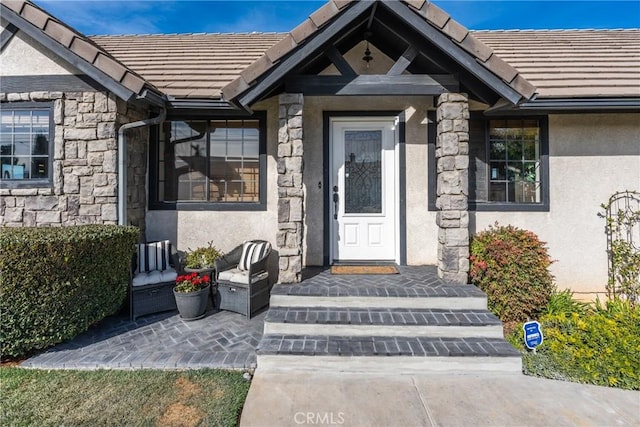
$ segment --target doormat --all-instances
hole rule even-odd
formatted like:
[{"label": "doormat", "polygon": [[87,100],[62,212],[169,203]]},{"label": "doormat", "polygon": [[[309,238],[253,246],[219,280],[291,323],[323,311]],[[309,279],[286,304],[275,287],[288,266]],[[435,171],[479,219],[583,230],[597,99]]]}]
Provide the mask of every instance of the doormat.
[{"label": "doormat", "polygon": [[335,265],[331,267],[331,273],[338,275],[381,275],[400,274],[396,266],[390,265]]}]

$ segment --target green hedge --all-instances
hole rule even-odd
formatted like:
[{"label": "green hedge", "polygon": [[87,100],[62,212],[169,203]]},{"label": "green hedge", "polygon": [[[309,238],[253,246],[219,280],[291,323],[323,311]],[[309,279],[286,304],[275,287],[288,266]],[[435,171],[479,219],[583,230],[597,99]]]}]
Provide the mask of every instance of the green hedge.
[{"label": "green hedge", "polygon": [[509,338],[510,342],[520,348],[523,353],[523,365],[525,373],[536,376],[635,390],[640,390],[640,307],[630,307],[629,302],[618,301],[610,301],[603,307],[599,305],[585,310],[581,308],[544,315],[539,319],[545,340],[534,352],[524,350],[522,342],[522,329],[515,330]]},{"label": "green hedge", "polygon": [[3,357],[17,357],[32,351],[42,349],[71,338],[87,330],[90,325],[119,310],[126,296],[130,276],[131,262],[140,231],[136,228],[111,225],[87,225],[55,228],[4,228],[0,234],[0,351]]}]

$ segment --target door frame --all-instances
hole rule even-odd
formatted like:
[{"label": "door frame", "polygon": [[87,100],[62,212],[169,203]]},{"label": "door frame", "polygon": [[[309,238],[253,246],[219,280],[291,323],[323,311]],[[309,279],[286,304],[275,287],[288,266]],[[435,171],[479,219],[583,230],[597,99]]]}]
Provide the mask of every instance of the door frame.
[{"label": "door frame", "polygon": [[396,247],[395,262],[401,265],[406,265],[406,158],[405,135],[405,112],[395,111],[323,111],[323,181],[324,195],[323,200],[324,204],[323,215],[323,265],[327,268],[332,262],[332,222],[331,210],[333,205],[331,201],[332,190],[330,186],[332,169],[331,148],[331,119],[360,119],[365,120],[370,119],[375,120],[383,117],[398,118],[396,157],[396,169],[395,174],[398,205],[396,209]]}]

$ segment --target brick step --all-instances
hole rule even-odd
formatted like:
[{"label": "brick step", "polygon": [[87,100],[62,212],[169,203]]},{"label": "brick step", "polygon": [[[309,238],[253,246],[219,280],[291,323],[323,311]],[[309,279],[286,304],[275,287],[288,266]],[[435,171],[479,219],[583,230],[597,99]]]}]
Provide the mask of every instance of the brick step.
[{"label": "brick step", "polygon": [[317,279],[297,284],[276,284],[271,291],[271,295],[280,296],[336,297],[370,297],[431,298],[442,297],[447,298],[473,297],[482,298],[486,296],[482,291],[473,285],[455,285],[438,282],[434,283],[411,280],[402,281],[402,276],[394,277],[395,281],[388,279],[371,279],[372,276],[348,276],[350,280],[340,279],[330,275],[321,277],[327,282]]},{"label": "brick step", "polygon": [[[356,308],[387,308],[427,309],[487,310],[487,300],[485,294],[472,292],[471,295],[456,295],[451,293],[431,296],[397,292],[391,292],[386,295],[373,289],[369,296],[355,295],[346,295],[342,294],[332,295],[301,294],[294,292],[287,294],[271,292],[270,307],[333,307]],[[280,284],[277,288],[283,287]]]},{"label": "brick step", "polygon": [[265,319],[265,334],[272,334],[354,336],[404,336],[457,337],[486,337],[503,338],[502,325],[498,318],[486,310],[411,309],[403,308],[364,308],[342,307],[271,307]]},{"label": "brick step", "polygon": [[269,370],[298,370],[394,373],[439,372],[484,372],[521,373],[521,360],[519,352],[503,339],[497,338],[448,338],[426,337],[387,337],[373,336],[349,337],[339,336],[266,334],[263,338],[258,349],[258,358],[257,363],[260,369]]}]

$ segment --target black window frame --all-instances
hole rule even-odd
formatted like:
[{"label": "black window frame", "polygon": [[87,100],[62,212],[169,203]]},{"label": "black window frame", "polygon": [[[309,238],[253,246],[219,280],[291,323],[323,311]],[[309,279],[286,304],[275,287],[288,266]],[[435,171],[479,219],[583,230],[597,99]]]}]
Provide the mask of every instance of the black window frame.
[{"label": "black window frame", "polygon": [[149,210],[205,211],[267,211],[267,114],[263,111],[258,111],[249,116],[215,115],[169,115],[165,121],[175,121],[204,120],[208,121],[223,120],[258,120],[259,126],[259,202],[230,202],[208,201],[177,201],[171,202],[158,200],[159,188],[158,172],[159,162],[159,125],[153,126],[150,133],[149,166]]},{"label": "black window frame", "polygon": [[[20,189],[43,188],[53,188],[53,167],[55,144],[55,126],[53,114],[54,110],[54,101],[46,101],[40,102],[32,101],[30,102],[4,102],[0,104],[0,110],[4,111],[11,110],[24,110],[31,111],[38,110],[42,111],[47,110],[49,114],[49,135],[47,161],[48,171],[47,178],[42,178],[15,180],[6,180],[0,176],[0,188],[5,189]],[[63,144],[64,140],[59,142]]]},{"label": "black window frame", "polygon": [[[479,112],[472,112],[469,120],[483,120],[484,127],[485,162],[489,163],[489,121],[494,120],[538,120],[540,132],[540,152],[541,182],[540,186],[541,194],[541,202],[535,203],[495,202],[486,201],[468,200],[468,207],[469,211],[536,212],[549,212],[550,206],[549,142],[548,115],[528,115],[518,116],[514,115],[502,116],[485,116]],[[437,171],[435,155],[437,132],[436,111],[429,111],[428,116],[428,203],[429,211],[438,211],[436,205],[437,183]],[[490,178],[487,176],[487,186]],[[470,175],[469,180],[474,178]]]}]

